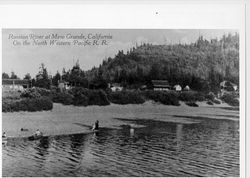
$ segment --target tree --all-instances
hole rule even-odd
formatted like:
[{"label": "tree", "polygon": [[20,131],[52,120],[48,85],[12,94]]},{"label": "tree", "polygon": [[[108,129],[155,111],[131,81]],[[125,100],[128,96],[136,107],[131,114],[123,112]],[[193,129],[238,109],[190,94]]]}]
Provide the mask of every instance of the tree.
[{"label": "tree", "polygon": [[68,79],[67,79],[72,86],[83,87],[87,88],[88,86],[88,82],[85,76],[85,75],[84,71],[80,68],[79,61],[77,61],[75,65],[73,67],[69,72],[68,75]]},{"label": "tree", "polygon": [[40,71],[39,72],[36,76],[36,81],[35,86],[42,88],[44,88],[49,89],[51,84],[48,74],[47,69],[46,69],[44,64],[42,63],[40,67],[39,66]]},{"label": "tree", "polygon": [[3,72],[2,75],[2,79],[9,79],[9,75],[7,73]]},{"label": "tree", "polygon": [[[145,82],[150,83],[151,80],[168,80],[171,85],[179,84],[183,86],[189,85],[192,89],[204,91],[209,89],[213,90],[217,90],[220,82],[225,79],[237,84],[239,83],[239,34],[234,35],[224,35],[222,39],[211,39],[211,41],[206,40],[203,36],[200,36],[196,42],[190,44],[146,45],[137,46],[130,50],[130,52],[126,54],[120,50],[114,58],[109,58],[103,62],[99,69],[103,69],[102,75],[106,81],[115,82],[131,85],[140,84]],[[98,68],[94,68],[95,70],[88,71],[87,75],[90,80],[94,78]]]},{"label": "tree", "polygon": [[103,75],[103,72],[101,68],[99,68],[95,74],[94,77],[90,83],[90,88],[95,89],[106,89],[108,86],[108,84],[106,80],[104,79],[102,73]]},{"label": "tree", "polygon": [[144,80],[143,69],[139,66],[137,66],[136,71],[136,78],[137,82],[144,82]]},{"label": "tree", "polygon": [[150,80],[154,80],[159,79],[159,77],[160,69],[158,68],[160,68],[158,64],[156,63],[154,63],[151,67],[149,74],[149,78]]},{"label": "tree", "polygon": [[13,71],[12,70],[10,79],[18,79],[17,75],[13,72],[15,71]]},{"label": "tree", "polygon": [[52,83],[54,86],[58,86],[58,82],[61,78],[61,76],[59,72],[57,70],[57,74],[56,72],[55,77],[54,75],[52,79]]},{"label": "tree", "polygon": [[24,79],[29,80],[31,80],[31,76],[28,72],[24,77]]}]

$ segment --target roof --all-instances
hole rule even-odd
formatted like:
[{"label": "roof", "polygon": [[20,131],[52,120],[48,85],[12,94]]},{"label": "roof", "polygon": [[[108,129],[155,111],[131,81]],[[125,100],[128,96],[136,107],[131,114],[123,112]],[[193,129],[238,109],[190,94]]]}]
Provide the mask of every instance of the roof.
[{"label": "roof", "polygon": [[2,85],[12,85],[14,83],[16,85],[28,85],[29,84],[29,80],[23,79],[25,80],[17,79],[2,79]]},{"label": "roof", "polygon": [[170,87],[170,86],[167,80],[152,80],[152,83],[154,87]]}]

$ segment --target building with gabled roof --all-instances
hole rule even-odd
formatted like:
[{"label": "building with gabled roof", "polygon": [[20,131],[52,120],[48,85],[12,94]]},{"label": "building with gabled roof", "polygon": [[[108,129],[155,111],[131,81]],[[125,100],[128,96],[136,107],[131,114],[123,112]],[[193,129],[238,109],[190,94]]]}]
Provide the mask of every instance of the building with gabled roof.
[{"label": "building with gabled roof", "polygon": [[178,85],[174,85],[173,88],[174,90],[179,92],[182,91],[182,87],[181,86],[177,84]]},{"label": "building with gabled roof", "polygon": [[171,86],[170,86],[168,81],[166,80],[152,80],[153,89],[156,91],[167,91],[171,89]]}]

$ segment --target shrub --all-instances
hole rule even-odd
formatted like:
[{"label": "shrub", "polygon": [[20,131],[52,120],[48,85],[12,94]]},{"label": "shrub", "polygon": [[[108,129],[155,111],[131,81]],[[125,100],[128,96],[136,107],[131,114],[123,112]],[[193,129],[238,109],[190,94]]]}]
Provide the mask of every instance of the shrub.
[{"label": "shrub", "polygon": [[235,95],[230,93],[227,93],[223,95],[220,99],[228,104],[232,106],[239,106],[239,101]]},{"label": "shrub", "polygon": [[102,90],[89,90],[88,97],[88,105],[98,105],[102,106],[109,105],[110,103],[105,92]]},{"label": "shrub", "polygon": [[53,108],[53,104],[49,97],[44,97],[42,98],[25,98],[21,100],[17,101],[4,101],[2,107],[2,111],[5,112],[25,111],[35,111],[50,110]]},{"label": "shrub", "polygon": [[205,97],[206,99],[211,100],[211,101],[215,99],[215,94],[213,92],[209,92]]},{"label": "shrub", "polygon": [[146,98],[152,100],[156,102],[159,102],[166,105],[173,105],[178,106],[180,105],[179,102],[177,93],[176,92],[156,91],[151,91],[150,90],[143,92],[143,93],[145,97]]},{"label": "shrub", "polygon": [[3,99],[2,104],[2,112],[10,112],[11,110],[11,106],[10,102],[7,101]]},{"label": "shrub", "polygon": [[185,91],[181,93],[180,92],[179,98],[178,96],[179,100],[184,101],[188,101],[192,102],[197,101],[204,101],[205,99],[205,98],[204,94],[200,92],[190,91]]},{"label": "shrub", "polygon": [[74,88],[69,92],[73,97],[73,105],[79,106],[96,105],[101,105],[101,106],[105,105],[109,105],[111,103],[108,100],[106,93],[102,90],[90,90],[83,88]]},{"label": "shrub", "polygon": [[197,106],[199,105],[194,102],[186,102],[186,105],[193,107],[199,107]]},{"label": "shrub", "polygon": [[51,91],[43,88],[33,87],[35,88],[30,88],[23,91],[20,96],[24,98],[40,98],[42,96],[47,97],[51,97]]},{"label": "shrub", "polygon": [[73,100],[72,104],[76,106],[87,106],[88,104],[88,100],[87,93],[88,95],[88,90],[83,88],[73,88],[69,93],[73,96]]},{"label": "shrub", "polygon": [[20,98],[20,92],[14,91],[2,91],[2,98],[5,99],[19,100]]},{"label": "shrub", "polygon": [[73,96],[70,94],[63,92],[52,92],[52,101],[56,103],[61,103],[65,105],[69,105],[73,103]]},{"label": "shrub", "polygon": [[73,101],[73,105],[78,106],[87,106],[88,104],[88,99],[85,95],[81,94],[80,94],[76,96],[74,96]]},{"label": "shrub", "polygon": [[34,89],[42,96],[50,97],[51,93],[51,91],[47,89],[43,88],[40,88],[38,87]]},{"label": "shrub", "polygon": [[213,102],[209,100],[210,101],[205,102],[209,105],[213,105]]},{"label": "shrub", "polygon": [[142,96],[139,92],[133,91],[119,91],[115,92],[111,92],[108,94],[108,98],[110,102],[118,104],[141,104],[145,102],[144,98]]},{"label": "shrub", "polygon": [[25,98],[40,98],[41,97],[40,93],[39,93],[34,89],[28,89],[24,91],[23,91],[20,96],[20,97]]}]

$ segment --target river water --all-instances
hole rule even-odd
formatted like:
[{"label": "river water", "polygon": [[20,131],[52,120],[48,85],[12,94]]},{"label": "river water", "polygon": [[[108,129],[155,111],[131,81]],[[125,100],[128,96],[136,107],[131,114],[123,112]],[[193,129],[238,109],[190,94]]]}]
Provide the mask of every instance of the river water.
[{"label": "river water", "polygon": [[223,120],[199,118],[193,118],[194,122],[190,123],[177,123],[143,119],[125,119],[117,118],[125,123],[118,129],[103,128],[97,133],[65,135],[45,137],[41,140],[31,141],[24,139],[18,138],[10,140],[3,146],[2,155],[3,162],[2,166],[3,176],[54,176],[58,177],[65,176],[69,177],[80,176],[152,176],[178,177],[223,176],[235,177],[239,176],[239,121],[231,120]]}]

